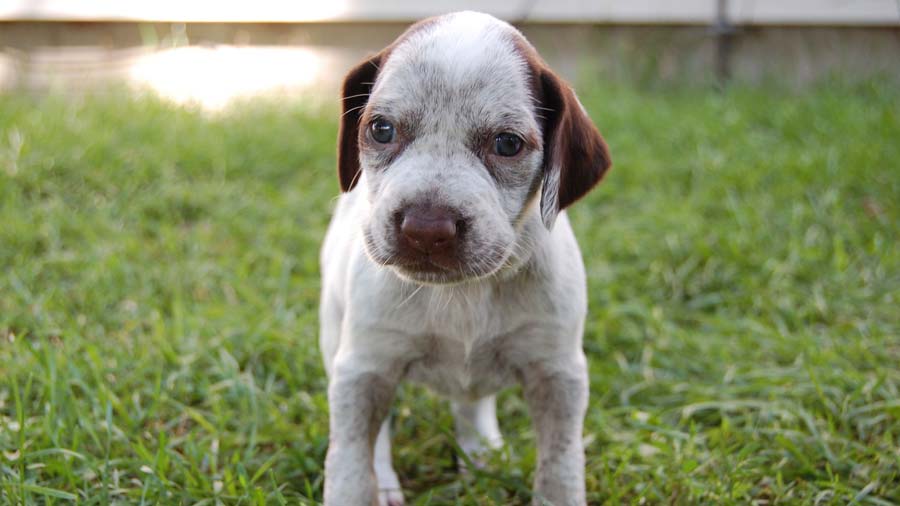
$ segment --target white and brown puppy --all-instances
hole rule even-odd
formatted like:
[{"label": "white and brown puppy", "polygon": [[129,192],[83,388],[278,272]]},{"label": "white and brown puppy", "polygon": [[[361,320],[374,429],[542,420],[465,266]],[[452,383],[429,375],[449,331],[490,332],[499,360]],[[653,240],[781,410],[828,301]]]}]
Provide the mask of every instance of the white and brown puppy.
[{"label": "white and brown puppy", "polygon": [[339,178],[343,192],[322,249],[321,348],[329,377],[330,439],[325,472],[325,505],[330,506],[401,505],[404,499],[391,462],[387,414],[399,381],[418,381],[451,398],[460,446],[470,455],[503,444],[495,414],[495,392],[519,381],[534,419],[539,456],[534,485],[535,504],[585,505],[582,427],[588,396],[587,367],[581,345],[586,306],[585,274],[580,252],[563,209],[591,190],[611,165],[607,147],[568,85],[551,72],[523,36],[510,25],[485,14],[462,12],[416,23],[388,48],[351,70],[345,79],[339,141]]}]

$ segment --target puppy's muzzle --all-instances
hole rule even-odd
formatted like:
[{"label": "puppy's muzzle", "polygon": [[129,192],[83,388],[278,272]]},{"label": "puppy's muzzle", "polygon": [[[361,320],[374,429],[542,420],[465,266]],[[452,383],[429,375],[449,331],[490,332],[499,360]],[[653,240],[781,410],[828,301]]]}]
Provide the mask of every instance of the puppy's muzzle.
[{"label": "puppy's muzzle", "polygon": [[458,232],[457,219],[444,210],[430,210],[426,211],[411,209],[404,213],[400,227],[400,232],[409,246],[422,253],[429,254],[455,248]]},{"label": "puppy's muzzle", "polygon": [[395,219],[397,248],[399,256],[415,264],[429,264],[433,267],[448,269],[455,269],[460,265],[459,253],[466,229],[466,220],[456,211],[448,207],[430,206],[411,206],[403,209],[397,213]]}]

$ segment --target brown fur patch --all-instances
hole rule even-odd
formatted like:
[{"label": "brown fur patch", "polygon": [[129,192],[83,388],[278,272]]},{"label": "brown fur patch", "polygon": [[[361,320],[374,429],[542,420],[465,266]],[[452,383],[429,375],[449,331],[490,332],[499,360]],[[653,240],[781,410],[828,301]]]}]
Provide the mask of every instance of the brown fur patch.
[{"label": "brown fur patch", "polygon": [[518,53],[526,62],[530,70],[532,94],[544,138],[544,160],[543,167],[545,184],[555,170],[560,170],[559,179],[558,200],[554,203],[545,202],[542,196],[542,205],[557,205],[556,211],[564,209],[579,199],[597,184],[611,166],[611,159],[606,142],[580,105],[572,89],[564,80],[554,73],[521,34],[515,33],[511,40]]},{"label": "brown fur patch", "polygon": [[360,127],[363,121],[369,95],[381,68],[386,62],[394,48],[415,33],[434,24],[440,18],[432,17],[418,22],[412,25],[390,45],[375,55],[365,60],[349,71],[345,77],[342,88],[342,109],[338,137],[338,173],[341,189],[345,192],[350,191],[355,185],[360,175],[359,147]]}]

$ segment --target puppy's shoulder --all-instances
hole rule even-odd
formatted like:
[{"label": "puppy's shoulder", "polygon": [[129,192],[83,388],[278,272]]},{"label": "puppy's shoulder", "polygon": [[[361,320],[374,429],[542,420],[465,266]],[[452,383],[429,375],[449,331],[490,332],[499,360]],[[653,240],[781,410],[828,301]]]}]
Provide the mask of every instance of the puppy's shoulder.
[{"label": "puppy's shoulder", "polygon": [[580,313],[586,305],[586,277],[581,252],[565,212],[561,212],[552,230],[544,231],[536,241],[532,256],[519,273],[513,283],[514,289],[532,299],[554,312],[569,313],[572,309]]},{"label": "puppy's shoulder", "polygon": [[341,194],[337,201],[335,210],[327,230],[320,252],[320,265],[324,284],[331,284],[341,277],[346,270],[350,254],[354,249],[354,245],[359,241],[360,229],[359,223],[360,205],[363,199],[360,195],[361,190],[357,188],[352,191]]}]

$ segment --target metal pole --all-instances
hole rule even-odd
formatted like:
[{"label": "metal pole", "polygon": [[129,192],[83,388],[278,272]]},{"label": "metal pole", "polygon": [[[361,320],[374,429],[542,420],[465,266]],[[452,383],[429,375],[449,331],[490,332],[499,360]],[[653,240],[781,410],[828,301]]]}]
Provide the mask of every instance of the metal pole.
[{"label": "metal pole", "polygon": [[716,78],[719,85],[722,86],[726,84],[731,76],[731,55],[733,43],[733,39],[736,31],[734,26],[730,22],[728,18],[728,0],[717,0],[716,20],[713,26],[713,32],[716,38]]}]

